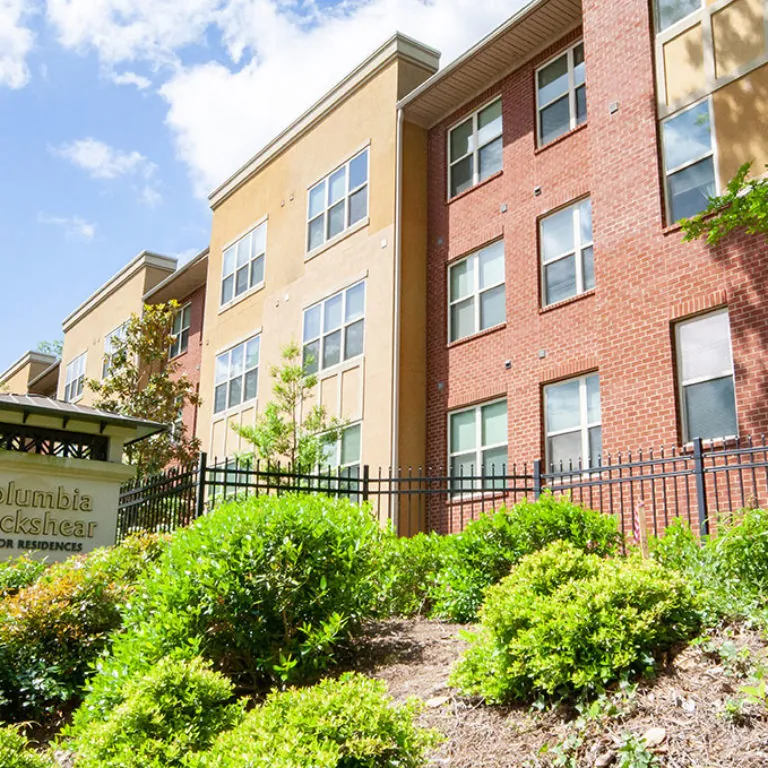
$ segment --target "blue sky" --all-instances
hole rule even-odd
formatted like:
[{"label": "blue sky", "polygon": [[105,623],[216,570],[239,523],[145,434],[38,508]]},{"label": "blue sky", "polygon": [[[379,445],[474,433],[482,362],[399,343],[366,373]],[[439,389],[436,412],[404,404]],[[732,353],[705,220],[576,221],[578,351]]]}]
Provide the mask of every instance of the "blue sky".
[{"label": "blue sky", "polygon": [[61,319],[144,248],[185,260],[207,244],[211,219],[206,195],[275,134],[398,29],[443,52],[443,65],[514,12],[522,1],[490,0],[478,7],[474,0],[345,0],[338,2],[303,0],[0,0],[0,165],[4,182],[0,188],[0,227],[4,249],[0,261],[3,288],[0,315],[0,372],[40,341],[61,338]]}]

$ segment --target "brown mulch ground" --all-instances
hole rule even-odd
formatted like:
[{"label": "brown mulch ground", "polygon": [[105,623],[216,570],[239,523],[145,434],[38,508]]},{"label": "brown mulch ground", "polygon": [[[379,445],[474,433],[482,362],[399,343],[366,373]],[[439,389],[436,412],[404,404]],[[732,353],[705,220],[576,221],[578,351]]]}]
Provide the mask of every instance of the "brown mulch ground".
[{"label": "brown mulch ground", "polygon": [[[440,731],[446,738],[433,757],[430,765],[454,768],[548,768],[552,766],[618,766],[617,749],[629,733],[641,737],[653,727],[660,742],[653,749],[659,767],[669,768],[755,768],[768,766],[768,715],[765,708],[747,704],[734,718],[726,713],[726,702],[740,697],[740,691],[761,659],[768,659],[766,643],[757,632],[737,627],[721,631],[705,644],[688,647],[667,663],[655,681],[641,681],[635,693],[620,699],[619,714],[603,717],[579,728],[577,712],[561,708],[538,712],[529,709],[492,707],[459,696],[446,686],[450,669],[467,644],[457,636],[463,626],[419,619],[393,620],[371,624],[354,646],[355,669],[386,681],[395,700],[415,696],[427,702],[421,722]],[[558,762],[553,747],[570,736],[579,743],[568,753],[573,762]]]}]

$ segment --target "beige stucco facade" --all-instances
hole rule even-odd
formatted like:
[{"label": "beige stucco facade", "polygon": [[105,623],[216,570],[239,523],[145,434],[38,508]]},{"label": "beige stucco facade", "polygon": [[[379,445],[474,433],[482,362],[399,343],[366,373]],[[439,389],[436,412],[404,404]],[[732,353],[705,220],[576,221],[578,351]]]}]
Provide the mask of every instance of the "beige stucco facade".
[{"label": "beige stucco facade", "polygon": [[[26,394],[34,389],[34,382],[39,379],[56,364],[57,359],[50,355],[30,350],[0,375],[0,392],[12,394]],[[39,394],[50,394],[45,391]]]}]

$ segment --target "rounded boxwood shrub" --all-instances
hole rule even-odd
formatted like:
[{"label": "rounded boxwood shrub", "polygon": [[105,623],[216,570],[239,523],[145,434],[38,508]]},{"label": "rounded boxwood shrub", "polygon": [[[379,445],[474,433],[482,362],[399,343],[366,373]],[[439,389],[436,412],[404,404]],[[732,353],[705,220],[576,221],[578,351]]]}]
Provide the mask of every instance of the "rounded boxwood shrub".
[{"label": "rounded boxwood shrub", "polygon": [[5,768],[53,768],[53,762],[43,755],[32,750],[29,744],[16,727],[0,724],[0,767]]},{"label": "rounded boxwood shrub", "polygon": [[481,630],[450,678],[453,684],[467,694],[478,695],[490,702],[525,701],[536,695],[570,696],[580,692],[593,692],[627,674],[641,673],[652,667],[655,655],[694,635],[699,623],[696,601],[683,577],[652,561],[636,558],[608,560],[581,551],[568,542],[557,542],[542,551],[524,558],[510,575],[489,589],[481,614]]},{"label": "rounded boxwood shrub", "polygon": [[418,768],[425,765],[427,751],[439,741],[436,733],[415,726],[414,717],[421,707],[413,700],[396,706],[386,692],[386,683],[349,673],[336,680],[329,679],[311,687],[272,693],[262,705],[250,712],[239,726],[222,734],[207,753],[199,753],[189,760],[190,768],[243,768],[247,766],[269,766],[273,768],[392,768]]}]

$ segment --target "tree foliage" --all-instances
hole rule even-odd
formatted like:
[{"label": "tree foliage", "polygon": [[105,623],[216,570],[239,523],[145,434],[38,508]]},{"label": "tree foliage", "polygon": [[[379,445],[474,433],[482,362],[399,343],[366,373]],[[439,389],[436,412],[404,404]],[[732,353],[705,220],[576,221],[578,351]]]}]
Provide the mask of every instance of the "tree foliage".
[{"label": "tree foliage", "polygon": [[707,207],[700,213],[689,219],[682,219],[680,223],[684,234],[684,241],[690,241],[704,237],[709,245],[716,245],[735,229],[742,229],[749,234],[761,234],[768,235],[768,179],[747,179],[752,163],[744,163],[727,186],[726,191],[721,195],[711,198]]},{"label": "tree foliage", "polygon": [[254,425],[231,425],[237,433],[253,446],[256,457],[266,461],[269,466],[283,460],[297,471],[302,472],[310,471],[322,463],[326,447],[332,445],[340,439],[344,423],[336,417],[329,417],[322,405],[307,406],[312,391],[317,384],[317,376],[307,372],[306,361],[302,362],[300,347],[292,341],[282,351],[283,364],[270,368],[270,374],[276,380],[273,389],[273,400],[268,403],[263,414],[257,415]]},{"label": "tree foliage", "polygon": [[63,339],[56,339],[54,340],[45,340],[38,343],[36,350],[41,353],[50,355],[59,359],[62,357],[63,345]]},{"label": "tree foliage", "polygon": [[167,431],[126,447],[126,453],[130,463],[136,465],[141,477],[158,472],[172,461],[187,462],[193,460],[199,451],[199,440],[188,434],[178,415],[186,405],[199,405],[200,399],[193,384],[185,374],[180,374],[178,362],[169,358],[169,350],[174,338],[172,331],[173,318],[180,305],[173,300],[165,304],[145,305],[143,315],[132,315],[121,338],[114,338],[110,355],[104,359],[108,364],[108,375],[101,381],[92,380],[87,383],[98,397],[94,407],[121,414],[146,419],[167,425],[176,424],[173,433]]}]

